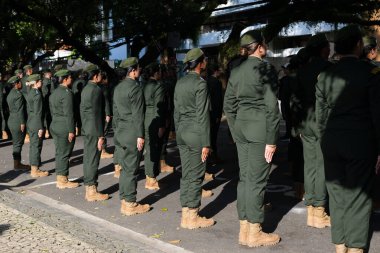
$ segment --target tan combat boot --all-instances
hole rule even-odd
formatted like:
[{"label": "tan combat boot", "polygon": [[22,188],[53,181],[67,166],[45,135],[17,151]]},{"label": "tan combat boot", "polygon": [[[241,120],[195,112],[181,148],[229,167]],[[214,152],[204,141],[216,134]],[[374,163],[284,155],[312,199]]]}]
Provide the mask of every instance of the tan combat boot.
[{"label": "tan combat boot", "polygon": [[170,166],[166,164],[165,160],[160,160],[160,169],[161,173],[173,173],[174,171],[174,167]]},{"label": "tan combat boot", "polygon": [[215,223],[216,222],[212,219],[211,218],[209,219],[202,217],[201,218],[198,214],[199,209],[197,208],[189,208],[188,212],[187,227],[189,229],[193,229],[209,227],[214,225]]},{"label": "tan combat boot", "polygon": [[205,172],[204,181],[209,182],[207,181],[212,181],[214,178],[214,174],[209,173]]},{"label": "tan combat boot", "polygon": [[136,202],[128,202],[124,200],[121,200],[121,214],[129,216],[145,213],[149,211],[150,210],[150,206],[151,205],[147,204],[142,205]]},{"label": "tan combat boot", "polygon": [[75,188],[79,186],[79,183],[75,182],[71,182],[69,181],[67,176],[59,175],[57,175],[57,182],[56,187],[60,189],[71,188]]},{"label": "tan combat boot", "polygon": [[320,228],[331,227],[331,223],[330,218],[325,211],[325,208],[323,207],[314,207],[314,222],[313,227],[318,228]]},{"label": "tan combat boot", "polygon": [[335,245],[336,251],[336,253],[347,253],[347,249],[348,250],[346,246],[344,245],[346,244],[337,244]]},{"label": "tan combat boot", "polygon": [[31,177],[35,178],[40,177],[45,177],[49,175],[49,172],[45,171],[41,171],[38,167],[39,166],[31,166]]},{"label": "tan combat boot", "polygon": [[48,131],[46,128],[45,135],[45,139],[49,139],[50,137],[49,129]]},{"label": "tan combat boot", "polygon": [[30,165],[27,165],[23,164],[18,160],[14,160],[14,169],[17,170],[30,170]]},{"label": "tan combat boot", "polygon": [[348,248],[347,253],[364,253],[364,250],[363,249],[355,248]]},{"label": "tan combat boot", "polygon": [[86,186],[86,192],[85,199],[90,202],[95,201],[103,201],[108,199],[109,197],[109,195],[107,194],[103,194],[98,192],[96,186],[94,185],[89,185],[91,186]]},{"label": "tan combat boot", "polygon": [[187,228],[188,224],[189,212],[189,208],[187,207],[183,207],[182,210],[181,224],[179,225],[183,228]]},{"label": "tan combat boot", "polygon": [[109,153],[104,149],[102,149],[101,154],[101,159],[108,159],[113,158],[113,154]]},{"label": "tan combat boot", "polygon": [[261,225],[258,223],[249,223],[249,228],[247,244],[248,247],[252,247],[269,246],[277,244],[280,240],[280,236],[276,234],[267,233],[263,233]]},{"label": "tan combat boot", "polygon": [[249,228],[249,224],[247,220],[240,220],[240,224],[239,239],[239,244],[242,245],[247,245],[248,236]]},{"label": "tan combat boot", "polygon": [[2,131],[2,138],[3,140],[7,140],[9,137],[6,131]]},{"label": "tan combat boot", "polygon": [[114,165],[115,170],[114,175],[115,178],[119,178],[121,173],[121,165],[117,164]]},{"label": "tan combat boot", "polygon": [[149,190],[159,190],[160,188],[158,182],[156,178],[151,178],[153,177],[146,176],[146,179],[145,188]]},{"label": "tan combat boot", "polygon": [[29,143],[30,142],[30,138],[29,134],[26,134],[25,136],[24,143]]},{"label": "tan combat boot", "polygon": [[314,207],[310,205],[311,206],[307,206],[307,226],[314,227]]},{"label": "tan combat boot", "polygon": [[205,198],[207,198],[213,196],[214,193],[210,190],[206,190],[202,189],[202,196],[200,197]]}]

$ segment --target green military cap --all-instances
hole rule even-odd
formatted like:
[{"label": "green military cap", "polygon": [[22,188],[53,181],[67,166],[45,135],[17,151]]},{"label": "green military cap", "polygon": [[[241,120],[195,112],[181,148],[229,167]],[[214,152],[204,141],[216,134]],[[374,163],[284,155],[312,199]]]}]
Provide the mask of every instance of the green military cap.
[{"label": "green military cap", "polygon": [[71,75],[71,72],[69,70],[65,69],[60,69],[62,70],[57,71],[54,75],[58,77],[62,77]]},{"label": "green military cap", "polygon": [[8,82],[9,84],[13,84],[20,81],[21,79],[17,76],[11,76],[13,77],[9,78]]},{"label": "green military cap", "polygon": [[122,68],[126,69],[127,68],[138,64],[138,58],[134,57],[130,57],[126,59],[121,62],[119,67]]},{"label": "green military cap", "polygon": [[54,66],[54,71],[56,72],[62,69],[63,69],[63,65],[59,64],[58,64]]},{"label": "green military cap", "polygon": [[373,48],[377,47],[377,41],[375,37],[373,36],[367,36],[363,37],[364,48],[365,47]]},{"label": "green military cap", "polygon": [[185,57],[183,62],[186,63],[192,61],[194,61],[198,59],[202,56],[204,55],[204,53],[201,49],[197,48],[194,48],[187,52],[187,53]]},{"label": "green military cap", "polygon": [[252,30],[243,34],[240,38],[240,45],[241,47],[245,47],[253,43],[261,43],[265,40],[264,39],[262,32],[258,30]]},{"label": "green military cap", "polygon": [[41,78],[40,74],[33,74],[29,76],[28,77],[26,81],[28,82],[31,82],[41,80]]},{"label": "green military cap", "polygon": [[21,74],[24,72],[20,69],[16,69],[14,72],[15,75]]},{"label": "green military cap", "polygon": [[23,68],[23,70],[32,69],[32,65],[25,65]]},{"label": "green military cap", "polygon": [[308,42],[306,46],[308,48],[317,48],[324,45],[328,43],[328,41],[326,35],[322,33],[320,33],[311,37]]},{"label": "green military cap", "polygon": [[90,72],[94,71],[99,70],[99,67],[97,65],[91,64],[87,66],[84,70],[84,72]]},{"label": "green military cap", "polygon": [[354,38],[356,39],[357,38],[362,36],[362,32],[358,25],[349,25],[345,27],[344,27],[337,31],[335,38],[335,43],[342,43],[346,41],[346,40],[350,40]]}]

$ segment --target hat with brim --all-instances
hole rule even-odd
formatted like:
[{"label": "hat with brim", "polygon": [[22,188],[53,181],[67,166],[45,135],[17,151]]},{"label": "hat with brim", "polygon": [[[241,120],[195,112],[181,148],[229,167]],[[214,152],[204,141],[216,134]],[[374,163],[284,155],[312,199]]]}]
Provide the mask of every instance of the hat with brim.
[{"label": "hat with brim", "polygon": [[245,47],[253,43],[259,43],[259,44],[264,42],[264,38],[262,32],[258,30],[252,30],[243,34],[240,39],[240,45],[241,47]]},{"label": "hat with brim", "polygon": [[33,74],[29,76],[28,77],[26,80],[27,82],[31,82],[41,80],[41,78],[40,74]]},{"label": "hat with brim", "polygon": [[89,65],[83,70],[88,73],[91,72],[98,70],[99,70],[99,67],[96,65],[93,64]]},{"label": "hat with brim", "polygon": [[365,36],[364,38],[363,36],[363,41],[364,47],[368,47],[373,48],[377,47],[377,41],[375,37],[371,36]]},{"label": "hat with brim", "polygon": [[15,75],[18,75],[23,73],[24,72],[20,69],[16,69],[14,72]]},{"label": "hat with brim", "polygon": [[194,48],[187,52],[187,53],[185,57],[183,62],[186,63],[197,60],[198,59],[204,55],[204,52],[199,48]]},{"label": "hat with brim", "polygon": [[9,78],[8,82],[9,84],[13,84],[20,81],[21,79],[17,76],[11,76],[13,77]]},{"label": "hat with brim", "polygon": [[138,58],[136,57],[130,57],[126,59],[121,62],[119,66],[121,68],[126,69],[130,67],[134,66],[138,64]]},{"label": "hat with brim", "polygon": [[68,76],[72,74],[71,73],[69,70],[65,69],[62,69],[60,70],[55,73],[55,76],[60,77]]},{"label": "hat with brim", "polygon": [[25,65],[23,68],[24,70],[31,69],[32,69],[32,65]]}]

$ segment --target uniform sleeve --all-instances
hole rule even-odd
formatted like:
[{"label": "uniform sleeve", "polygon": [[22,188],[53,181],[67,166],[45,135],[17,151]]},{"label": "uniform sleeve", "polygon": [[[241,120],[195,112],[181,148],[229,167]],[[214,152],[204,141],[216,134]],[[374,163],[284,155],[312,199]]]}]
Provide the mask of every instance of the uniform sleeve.
[{"label": "uniform sleeve", "polygon": [[95,128],[95,132],[94,132],[97,137],[103,137],[104,133],[103,125],[104,119],[102,113],[102,97],[103,95],[101,90],[100,87],[95,87],[92,92],[91,100],[91,104],[94,115],[93,114],[95,124],[93,127]]},{"label": "uniform sleeve", "polygon": [[277,97],[278,91],[278,80],[276,72],[273,66],[268,66],[268,74],[264,76],[263,80],[264,101],[265,105],[266,123],[266,144],[275,145],[277,141],[279,128],[280,119],[280,115]]},{"label": "uniform sleeve", "polygon": [[237,112],[238,103],[236,95],[236,85],[237,85],[234,79],[234,72],[232,72],[230,77],[228,83],[224,99],[224,102],[223,109],[227,118],[228,125],[231,131],[231,135],[236,143],[235,127],[234,129]]},{"label": "uniform sleeve", "polygon": [[377,74],[371,81],[369,91],[370,108],[373,122],[375,130],[377,145],[377,151],[379,156],[380,154],[380,74]]},{"label": "uniform sleeve", "polygon": [[75,133],[74,113],[73,106],[74,100],[72,92],[68,91],[67,91],[64,97],[63,102],[63,109],[64,107],[63,113],[67,120],[66,125],[67,123],[67,129],[69,133]]},{"label": "uniform sleeve", "polygon": [[196,102],[196,114],[198,125],[200,129],[201,146],[204,147],[209,147],[210,145],[210,101],[208,91],[207,84],[204,80],[198,84],[198,85],[195,96]]},{"label": "uniform sleeve", "polygon": [[145,102],[144,98],[143,91],[140,87],[136,85],[132,90],[129,96],[130,96],[131,105],[132,119],[136,128],[136,130],[137,136],[143,138],[144,136],[144,122],[145,112],[144,114],[145,106]]},{"label": "uniform sleeve", "polygon": [[166,102],[165,97],[166,92],[164,87],[162,86],[164,85],[159,84],[158,86],[157,84],[157,89],[155,93],[155,98],[154,98],[156,109],[157,107],[157,111],[159,122],[159,126],[160,128],[165,127],[166,115],[166,110],[167,106]]},{"label": "uniform sleeve", "polygon": [[[44,128],[43,123],[43,110],[42,95],[39,93],[33,97],[33,109],[36,119],[37,119],[36,122],[37,125],[36,126],[37,129],[42,129]],[[30,92],[32,92],[31,90]]]},{"label": "uniform sleeve", "polygon": [[17,116],[22,125],[26,123],[25,115],[25,112],[26,108],[25,107],[25,101],[24,97],[20,94],[20,96],[16,99],[14,101],[14,106],[17,110]]},{"label": "uniform sleeve", "polygon": [[315,107],[317,130],[318,137],[320,140],[323,135],[326,126],[329,113],[329,106],[328,106],[326,98],[324,94],[324,84],[325,86],[324,80],[324,76],[322,73],[319,78],[319,80],[316,85],[316,90],[315,94],[316,98],[316,103]]}]

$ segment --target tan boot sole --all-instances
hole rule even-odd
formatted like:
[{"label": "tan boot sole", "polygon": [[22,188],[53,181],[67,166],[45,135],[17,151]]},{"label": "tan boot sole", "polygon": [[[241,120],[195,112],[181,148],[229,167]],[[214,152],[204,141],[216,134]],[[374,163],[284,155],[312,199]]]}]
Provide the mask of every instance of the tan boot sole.
[{"label": "tan boot sole", "polygon": [[31,177],[34,178],[45,177],[50,175],[48,174],[31,174]]},{"label": "tan boot sole", "polygon": [[75,184],[65,185],[67,184],[63,185],[56,184],[56,187],[59,189],[67,189],[65,188],[70,189],[79,187],[79,184],[73,185]]},{"label": "tan boot sole", "polygon": [[141,214],[149,212],[151,208],[149,207],[148,209],[139,211],[129,211],[131,212],[121,210],[121,214],[127,216],[131,216],[139,214]]},{"label": "tan boot sole", "polygon": [[153,186],[149,186],[145,185],[145,188],[149,190],[159,190],[160,188],[161,187]]},{"label": "tan boot sole", "polygon": [[120,178],[120,173],[116,173],[115,171],[114,176],[116,178]]},{"label": "tan boot sole", "polygon": [[215,221],[213,219],[211,224],[211,221],[210,224],[200,226],[200,225],[195,226],[190,224],[188,224],[186,228],[191,230],[201,228],[205,228],[210,227],[214,225],[215,225]]},{"label": "tan boot sole", "polygon": [[271,246],[275,245],[279,243],[281,239],[280,238],[277,240],[272,242],[262,243],[247,244],[248,247],[253,248],[265,246]]},{"label": "tan boot sole", "polygon": [[109,197],[107,194],[105,197],[99,198],[88,198],[86,195],[85,199],[90,202],[100,201],[104,201],[109,199]]}]

